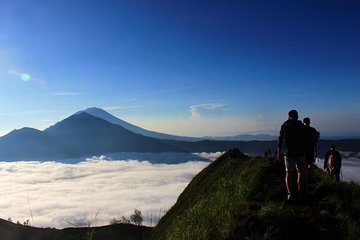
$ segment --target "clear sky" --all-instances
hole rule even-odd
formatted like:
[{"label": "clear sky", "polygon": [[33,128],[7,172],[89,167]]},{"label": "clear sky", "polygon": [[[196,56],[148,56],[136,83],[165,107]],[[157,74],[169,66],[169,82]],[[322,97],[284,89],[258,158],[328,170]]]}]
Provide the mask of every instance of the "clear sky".
[{"label": "clear sky", "polygon": [[289,110],[297,109],[301,118],[308,116],[312,119],[312,123],[323,135],[360,135],[360,1],[169,1],[121,0],[117,1],[69,0],[0,0],[0,136],[18,128],[27,127],[43,129],[78,111],[91,107],[99,107],[124,120],[150,130],[174,134],[194,136],[215,135],[234,135],[242,133],[277,133]]}]

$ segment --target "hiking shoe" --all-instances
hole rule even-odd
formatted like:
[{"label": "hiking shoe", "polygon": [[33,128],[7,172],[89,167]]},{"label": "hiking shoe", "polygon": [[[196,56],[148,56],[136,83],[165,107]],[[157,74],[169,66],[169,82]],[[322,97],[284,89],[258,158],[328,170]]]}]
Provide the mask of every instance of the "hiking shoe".
[{"label": "hiking shoe", "polygon": [[287,201],[291,201],[295,199],[294,198],[292,194],[290,193],[288,193],[287,196]]}]

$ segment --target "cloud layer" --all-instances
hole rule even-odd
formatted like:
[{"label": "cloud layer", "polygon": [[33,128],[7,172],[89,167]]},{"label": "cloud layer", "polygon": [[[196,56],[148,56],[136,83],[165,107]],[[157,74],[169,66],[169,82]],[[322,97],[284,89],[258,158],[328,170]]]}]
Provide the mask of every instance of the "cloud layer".
[{"label": "cloud layer", "polygon": [[[209,162],[195,161],[178,164],[152,164],[146,161],[128,160],[120,160],[112,161],[101,155],[76,164],[69,164],[50,162],[0,162],[1,187],[2,191],[0,202],[1,213],[0,218],[23,222],[27,220],[34,221],[34,225],[40,227],[51,227],[62,228],[75,226],[86,226],[90,221],[92,225],[100,225],[109,224],[111,219],[123,216],[129,217],[136,208],[141,210],[145,218],[145,224],[154,225],[161,216],[175,203],[178,196],[196,174],[209,164]],[[208,154],[201,154],[203,158]],[[209,155],[214,158],[213,154]]]},{"label": "cloud layer", "polygon": [[[31,223],[38,227],[51,227],[62,228],[74,226],[85,226],[89,223],[93,226],[109,224],[110,219],[130,216],[136,208],[141,210],[145,218],[144,225],[155,225],[158,220],[176,201],[179,195],[196,174],[207,166],[210,162],[198,161],[193,161],[177,164],[152,164],[147,161],[132,160],[128,158],[119,158],[112,160],[107,156],[100,156],[91,158],[76,164],[70,164],[50,162],[0,162],[1,197],[0,202],[1,213],[0,218],[23,222],[29,219]],[[342,175],[344,180],[360,182],[360,154],[348,153],[342,153],[344,157]],[[214,160],[223,153],[199,153],[194,155],[194,160],[200,157]],[[323,159],[316,163],[321,167]],[[143,159],[145,155],[140,155],[138,159]],[[156,158],[156,154],[147,157]],[[134,153],[131,159],[136,159]]]}]

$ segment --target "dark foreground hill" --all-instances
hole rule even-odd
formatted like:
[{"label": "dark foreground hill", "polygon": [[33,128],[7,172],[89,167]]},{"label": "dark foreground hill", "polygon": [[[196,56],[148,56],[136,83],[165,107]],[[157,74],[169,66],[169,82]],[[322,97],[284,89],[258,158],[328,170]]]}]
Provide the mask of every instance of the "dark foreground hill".
[{"label": "dark foreground hill", "polygon": [[176,203],[161,220],[151,233],[150,240],[171,240],[214,239],[218,240],[247,239],[359,239],[360,233],[360,186],[354,183],[333,183],[323,171],[315,167],[311,172],[309,179],[309,191],[305,200],[291,203],[285,202],[284,169],[282,163],[270,158],[250,158],[235,149],[226,153],[198,174],[179,197]]},{"label": "dark foreground hill", "polygon": [[86,228],[67,228],[62,230],[47,228],[37,228],[11,223],[7,221],[0,219],[0,239],[3,240],[141,240],[145,239],[151,228],[142,226],[137,226],[129,224],[119,224],[106,226],[102,227]]}]

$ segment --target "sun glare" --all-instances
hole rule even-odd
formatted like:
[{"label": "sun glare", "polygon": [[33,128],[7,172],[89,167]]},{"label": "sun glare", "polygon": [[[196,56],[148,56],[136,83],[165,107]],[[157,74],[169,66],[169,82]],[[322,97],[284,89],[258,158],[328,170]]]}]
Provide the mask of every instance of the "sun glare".
[{"label": "sun glare", "polygon": [[31,77],[29,74],[25,73],[24,73],[22,74],[21,75],[21,80],[26,81],[24,82],[30,81]]}]

